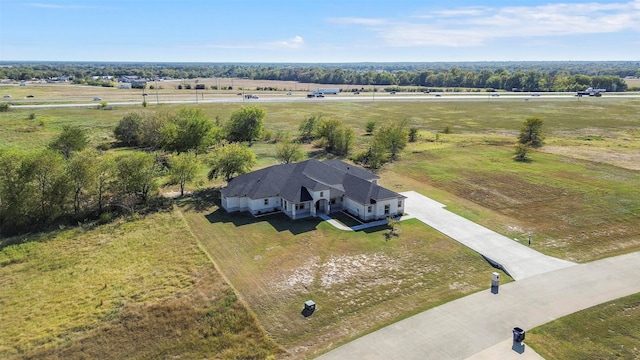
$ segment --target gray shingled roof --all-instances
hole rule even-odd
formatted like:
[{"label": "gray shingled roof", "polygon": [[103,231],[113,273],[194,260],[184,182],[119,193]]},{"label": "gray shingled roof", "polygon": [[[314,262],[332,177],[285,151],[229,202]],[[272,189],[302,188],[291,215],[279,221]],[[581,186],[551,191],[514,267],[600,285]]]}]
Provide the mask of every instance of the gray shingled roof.
[{"label": "gray shingled roof", "polygon": [[333,197],[344,195],[361,204],[368,204],[385,199],[396,198],[403,196],[370,182],[380,177],[364,169],[345,163],[339,160],[329,160],[322,162],[312,159],[300,163],[276,165],[233,178],[221,192],[225,197],[247,197],[255,199],[279,196],[286,200],[295,203],[312,200],[309,191],[330,191]]}]

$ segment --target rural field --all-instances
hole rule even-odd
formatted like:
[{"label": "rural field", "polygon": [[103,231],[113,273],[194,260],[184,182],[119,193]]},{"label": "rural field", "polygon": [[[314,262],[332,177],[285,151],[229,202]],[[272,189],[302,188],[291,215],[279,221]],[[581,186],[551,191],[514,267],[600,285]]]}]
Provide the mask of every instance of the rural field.
[{"label": "rural field", "polygon": [[[175,200],[174,207],[134,219],[118,219],[112,223],[26,236],[26,240],[0,239],[0,243],[21,242],[0,250],[0,311],[2,315],[0,357],[66,358],[87,350],[89,354],[114,351],[112,358],[120,358],[139,342],[138,358],[174,356],[228,358],[246,357],[245,348],[255,352],[255,358],[309,358],[380,327],[442,303],[487,288],[492,268],[477,254],[413,219],[399,224],[399,235],[386,238],[386,227],[346,233],[316,220],[291,221],[279,214],[256,218],[245,215],[228,215],[218,207],[217,187],[225,185],[222,181],[209,182],[203,170],[191,196]],[[531,235],[534,250],[578,263],[640,250],[640,100],[604,97],[549,101],[423,102],[419,101],[259,103],[266,113],[265,128],[280,137],[295,136],[300,122],[313,115],[336,119],[356,129],[356,152],[366,149],[371,137],[366,135],[365,124],[372,119],[379,125],[390,120],[405,120],[419,131],[419,139],[405,148],[399,160],[380,169],[380,184],[397,192],[415,190],[447,205],[449,210],[516,240]],[[174,110],[182,105],[163,104],[147,107],[16,109],[0,113],[0,149],[38,150],[45,147],[67,125],[79,126],[88,132],[91,145],[112,151],[113,129],[126,113]],[[514,162],[514,143],[524,119],[537,116],[544,120],[545,145],[531,154],[531,162]],[[539,329],[531,337],[535,350],[550,358],[566,358],[543,350],[550,342],[570,351],[569,342],[560,342],[563,332]],[[187,105],[201,109],[211,118],[225,120],[244,104],[219,102]],[[259,167],[276,164],[274,141],[253,143]],[[310,298],[319,305],[316,313],[306,319],[300,313],[304,302]],[[305,144],[307,156],[323,159],[330,156],[320,149]],[[95,94],[73,87],[72,96],[90,101]],[[603,314],[586,311],[577,321],[590,322]],[[640,313],[629,310],[629,324],[640,324]],[[637,297],[629,301],[625,308],[637,308]],[[162,186],[160,192],[175,191],[175,186]],[[599,347],[612,351],[607,342]]]}]

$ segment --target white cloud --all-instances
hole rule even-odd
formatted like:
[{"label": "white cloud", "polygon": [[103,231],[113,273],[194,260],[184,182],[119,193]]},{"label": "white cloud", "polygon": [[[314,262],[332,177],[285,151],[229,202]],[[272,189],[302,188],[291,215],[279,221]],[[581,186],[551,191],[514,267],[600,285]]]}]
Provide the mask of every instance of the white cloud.
[{"label": "white cloud", "polygon": [[401,19],[334,18],[329,21],[350,25],[365,25],[388,45],[401,47],[422,46],[448,46],[452,47],[479,46],[493,39],[510,38],[559,37],[570,35],[615,33],[625,31],[640,31],[640,0],[626,2],[608,3],[591,2],[574,4],[562,3],[532,6],[480,7],[464,7],[432,11]]},{"label": "white cloud", "polygon": [[287,40],[271,42],[272,43],[267,43],[264,45],[268,48],[299,48],[303,46],[304,45],[304,41],[302,37],[300,36],[295,36],[294,38]]}]

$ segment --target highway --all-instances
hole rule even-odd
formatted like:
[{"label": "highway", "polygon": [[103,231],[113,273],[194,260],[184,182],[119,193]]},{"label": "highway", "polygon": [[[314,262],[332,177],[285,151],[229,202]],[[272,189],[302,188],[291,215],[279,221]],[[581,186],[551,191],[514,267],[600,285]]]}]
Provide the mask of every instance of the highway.
[{"label": "highway", "polygon": [[[418,93],[398,93],[394,94],[386,93],[361,93],[357,95],[347,93],[336,95],[327,95],[322,98],[308,98],[299,94],[294,95],[272,94],[259,94],[259,99],[246,99],[237,95],[215,95],[211,97],[196,99],[186,96],[164,98],[151,96],[147,97],[147,106],[153,106],[159,104],[185,104],[238,103],[252,104],[292,102],[290,103],[309,102],[315,103],[340,101],[347,102],[369,102],[408,101],[412,102],[419,101],[429,102],[472,101],[497,102],[506,101],[524,101],[528,102],[541,101],[600,101],[634,99],[640,99],[640,92],[609,93],[597,98],[588,96],[578,97],[573,93],[541,93],[535,96],[530,93],[502,93],[498,96],[493,96],[489,93],[441,93],[439,97],[433,93],[428,94]],[[40,99],[34,100],[19,100],[19,104],[10,104],[12,109],[68,108],[83,108],[100,107],[100,102],[85,102],[61,103],[55,100]],[[142,101],[119,99],[110,100],[104,99],[109,106],[142,106]]]}]

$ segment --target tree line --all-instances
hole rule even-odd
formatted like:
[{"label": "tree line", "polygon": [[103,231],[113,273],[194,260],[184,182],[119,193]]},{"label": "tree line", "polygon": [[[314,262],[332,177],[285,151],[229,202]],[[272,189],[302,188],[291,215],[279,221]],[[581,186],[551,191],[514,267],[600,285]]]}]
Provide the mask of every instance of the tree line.
[{"label": "tree line", "polygon": [[233,113],[227,122],[212,121],[199,109],[182,108],[176,111],[126,114],[113,131],[118,145],[130,147],[121,152],[100,151],[88,147],[88,136],[82,128],[67,125],[46,149],[33,152],[22,152],[15,150],[0,150],[0,235],[11,235],[51,224],[97,219],[105,221],[120,213],[132,213],[161,202],[156,200],[159,179],[163,177],[170,184],[178,185],[183,195],[186,183],[193,182],[203,163],[211,167],[211,177],[222,177],[228,179],[239,173],[248,172],[255,162],[255,155],[242,143],[256,140],[262,131],[264,110],[254,107],[245,107]]},{"label": "tree line", "polygon": [[625,91],[627,86],[622,77],[629,76],[640,77],[640,62],[480,62],[458,63],[366,63],[344,64],[276,64],[168,63],[103,64],[99,63],[13,63],[0,66],[0,78],[16,80],[44,79],[70,75],[75,81],[99,85],[104,83],[91,80],[92,76],[112,76],[135,75],[147,79],[164,78],[185,79],[208,78],[241,78],[259,80],[275,80],[360,86],[369,85],[466,88],[530,91],[578,91],[590,86],[615,91]]}]

